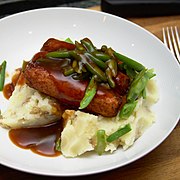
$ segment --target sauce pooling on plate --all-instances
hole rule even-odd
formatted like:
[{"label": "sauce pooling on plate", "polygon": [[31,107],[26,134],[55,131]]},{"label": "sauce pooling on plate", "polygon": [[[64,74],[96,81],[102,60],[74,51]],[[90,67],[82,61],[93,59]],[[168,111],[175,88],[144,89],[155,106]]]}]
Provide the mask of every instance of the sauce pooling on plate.
[{"label": "sauce pooling on plate", "polygon": [[42,127],[38,128],[29,128],[15,129],[11,129],[9,132],[9,136],[12,142],[16,145],[20,147],[25,149],[29,149],[34,152],[34,153],[39,154],[44,156],[55,157],[60,155],[60,152],[55,150],[56,141],[60,136],[61,128],[62,130],[60,123],[58,122]]}]

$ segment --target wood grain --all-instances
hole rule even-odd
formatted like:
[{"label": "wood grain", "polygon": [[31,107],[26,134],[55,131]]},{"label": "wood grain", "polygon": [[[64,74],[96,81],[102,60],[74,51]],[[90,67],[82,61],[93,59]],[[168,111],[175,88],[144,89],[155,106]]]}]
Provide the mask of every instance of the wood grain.
[{"label": "wood grain", "polygon": [[[180,122],[166,140],[154,150],[152,152],[131,164],[125,166],[111,171],[98,174],[94,175],[78,177],[73,177],[74,180],[79,179],[84,179],[89,180],[91,179],[106,180],[110,179],[114,180],[118,179],[119,180],[179,180],[180,178],[180,138],[179,140],[180,134]],[[159,38],[162,39],[162,27],[171,26],[177,25],[180,29],[180,15],[176,16],[151,17],[147,18],[127,18],[131,21],[139,25],[151,32]],[[32,180],[30,179],[37,180],[48,180],[52,179],[54,180],[58,179],[59,180],[64,179],[63,177],[53,177],[35,175],[22,172],[8,168],[0,164],[0,180],[7,180],[11,179],[16,180]],[[99,6],[95,7],[90,8],[96,10],[100,10]],[[71,177],[66,179],[72,179]]]},{"label": "wood grain", "polygon": [[[175,15],[177,16],[167,16],[151,17],[146,17],[130,18],[126,18],[129,20],[141,26],[149,31],[155,35],[160,39],[162,40],[162,29],[163,27],[172,26],[178,26],[180,30],[180,15]],[[90,9],[99,11],[101,10],[100,6],[94,6],[96,7],[91,7]]]}]

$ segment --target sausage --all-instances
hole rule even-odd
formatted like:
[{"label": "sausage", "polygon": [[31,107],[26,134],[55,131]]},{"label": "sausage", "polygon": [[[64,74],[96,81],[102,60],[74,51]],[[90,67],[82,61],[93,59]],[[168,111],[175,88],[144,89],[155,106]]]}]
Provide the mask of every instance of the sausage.
[{"label": "sausage", "polygon": [[49,38],[43,45],[41,49],[41,51],[48,51],[48,52],[60,50],[61,49],[73,50],[77,47],[75,45],[67,42],[58,40],[54,38]]},{"label": "sausage", "polygon": [[[66,104],[70,107],[74,107],[79,108],[80,102],[84,96],[85,91],[88,84],[88,80],[75,80],[71,77],[65,77],[62,72],[62,67],[67,63],[66,60],[56,61],[52,61],[50,62],[44,62],[32,61],[27,65],[25,71],[24,69],[24,74],[26,79],[26,83],[31,87],[37,89],[37,90],[55,98],[59,100],[61,104]],[[108,89],[100,85],[99,86],[96,95],[86,109],[86,111],[96,114],[99,114],[103,116],[110,117],[116,116],[120,106],[122,103],[122,96],[118,95],[116,91],[112,89]]]},{"label": "sausage", "polygon": [[[31,61],[29,62],[24,71],[24,75],[26,79],[26,83],[31,87],[36,89],[41,92],[53,97],[59,100],[61,104],[66,105],[70,108],[74,108],[77,109],[80,105],[80,103],[84,96],[86,88],[89,82],[86,80],[75,80],[70,76],[65,77],[62,71],[64,67],[70,64],[70,60],[66,59],[53,60],[46,58],[46,53],[53,51],[57,51],[63,49],[69,50],[73,50],[77,47],[73,44],[69,43],[52,38],[49,38],[43,45],[40,52],[34,55]],[[101,116],[111,117],[116,116],[119,110],[125,102],[125,95],[128,89],[130,81],[128,76],[120,72],[119,72],[114,80],[116,84],[116,89],[108,89],[102,85],[98,85],[97,93],[91,102],[85,110],[94,114],[103,115]],[[39,59],[44,59],[44,61],[36,61]]]}]

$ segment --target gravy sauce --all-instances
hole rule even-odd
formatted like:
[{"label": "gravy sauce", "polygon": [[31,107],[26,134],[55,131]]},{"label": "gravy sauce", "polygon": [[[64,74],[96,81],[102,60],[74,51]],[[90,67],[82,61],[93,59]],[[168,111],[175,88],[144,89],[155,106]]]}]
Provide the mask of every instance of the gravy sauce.
[{"label": "gravy sauce", "polygon": [[56,141],[60,136],[60,135],[62,128],[59,122],[57,122],[43,127],[35,128],[29,128],[15,129],[11,129],[9,132],[9,136],[12,142],[17,146],[24,149],[29,149],[35,153],[41,155],[51,157],[55,157],[60,155],[60,152],[55,149]]}]

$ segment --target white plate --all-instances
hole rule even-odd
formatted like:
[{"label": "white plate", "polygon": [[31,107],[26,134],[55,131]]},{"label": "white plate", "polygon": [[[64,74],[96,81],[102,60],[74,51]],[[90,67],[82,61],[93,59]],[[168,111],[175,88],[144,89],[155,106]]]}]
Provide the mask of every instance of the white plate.
[{"label": "white plate", "polygon": [[[136,160],[150,152],[162,142],[170,133],[178,122],[180,110],[180,67],[168,49],[154,36],[142,28],[124,19],[111,15],[105,13],[82,9],[72,8],[50,8],[46,9],[40,9],[16,14],[0,20],[0,57],[1,61],[5,59],[8,61],[7,70],[11,73],[16,68],[21,66],[22,60],[31,58],[33,54],[39,50],[42,45],[49,37],[62,38],[69,37],[74,40],[79,40],[85,37],[89,37],[98,48],[103,44],[110,46],[116,50],[133,58],[145,65],[146,67],[155,69],[157,75],[156,77],[160,93],[160,100],[154,107],[157,117],[157,122],[145,132],[143,136],[136,141],[133,147],[124,152],[120,149],[113,154],[98,156],[92,153],[87,153],[86,155],[76,158],[65,158],[61,156],[53,158],[49,158],[37,155],[28,150],[24,150],[15,146],[9,139],[7,130],[0,128],[0,163],[9,167],[28,172],[38,174],[60,176],[70,176],[92,174],[102,172],[123,166]],[[0,107],[3,111],[7,106],[7,102],[0,93]]]}]

